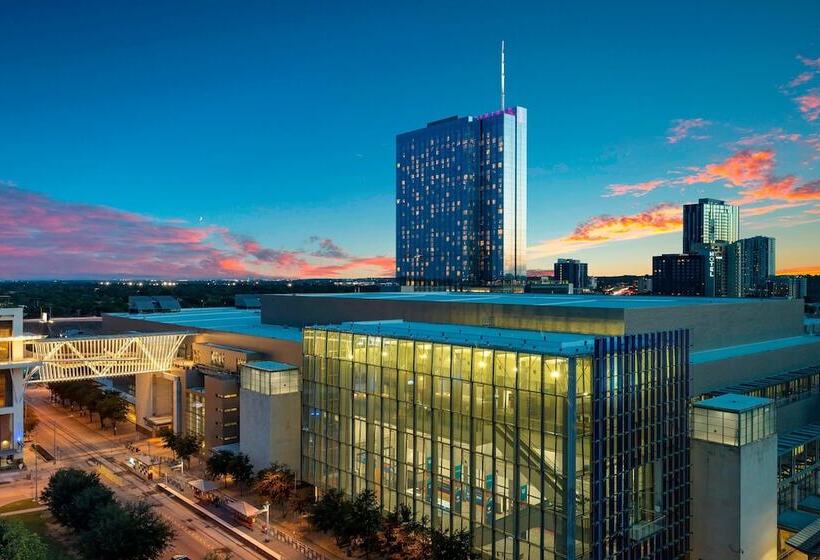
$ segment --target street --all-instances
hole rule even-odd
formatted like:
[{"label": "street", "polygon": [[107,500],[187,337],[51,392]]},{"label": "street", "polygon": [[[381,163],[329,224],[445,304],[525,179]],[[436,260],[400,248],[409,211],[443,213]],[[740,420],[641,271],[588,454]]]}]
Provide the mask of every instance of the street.
[{"label": "street", "polygon": [[[48,389],[33,387],[26,391],[26,400],[41,420],[34,432],[34,441],[56,457],[56,461],[45,462],[40,457],[35,468],[33,451],[26,458],[33,480],[14,482],[0,488],[0,504],[32,496],[35,487],[41,492],[53,471],[59,468],[72,467],[97,472],[93,459],[120,466],[118,474],[114,469],[102,468],[101,479],[122,500],[146,500],[156,506],[158,512],[172,524],[177,533],[172,547],[165,552],[168,558],[175,554],[185,554],[194,559],[203,558],[209,551],[218,549],[232,552],[236,559],[248,560],[264,558],[218,526],[203,519],[172,498],[156,488],[155,484],[144,481],[121,465],[131,454],[124,444],[137,438],[132,426],[116,435],[100,431],[98,422],[90,422],[87,414],[73,413],[50,402]],[[298,560],[304,557],[284,544],[271,542],[270,547],[288,560]]]}]

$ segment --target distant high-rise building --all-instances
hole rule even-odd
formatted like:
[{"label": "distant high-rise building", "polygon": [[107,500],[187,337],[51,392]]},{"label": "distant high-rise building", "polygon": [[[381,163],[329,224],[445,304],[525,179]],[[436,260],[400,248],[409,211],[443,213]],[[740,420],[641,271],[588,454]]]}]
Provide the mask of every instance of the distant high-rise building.
[{"label": "distant high-rise building", "polygon": [[726,254],[728,244],[724,242],[714,242],[710,243],[693,243],[691,254],[703,257],[703,273],[704,291],[703,295],[710,297],[722,297],[728,295],[727,263]]},{"label": "distant high-rise building", "polygon": [[559,258],[554,265],[554,281],[558,283],[571,283],[575,289],[580,291],[589,287],[588,264],[575,259]]},{"label": "distant high-rise building", "polygon": [[721,200],[702,198],[697,203],[684,205],[683,212],[683,253],[693,253],[693,244],[697,243],[734,242],[739,238],[739,209]]},{"label": "distant high-rise building", "polygon": [[698,254],[665,254],[653,257],[652,294],[683,296],[701,296],[706,295],[705,270],[705,260],[703,256]]},{"label": "distant high-rise building", "polygon": [[776,245],[774,237],[756,236],[749,238],[741,239],[731,244],[727,249],[727,262],[728,294],[735,297],[760,296],[769,295],[768,281],[775,275],[776,267]]},{"label": "distant high-rise building", "polygon": [[425,128],[397,135],[396,143],[396,276],[402,286],[454,286],[489,285],[524,279],[526,275],[527,133],[527,113],[524,107],[514,107],[476,117],[452,117],[429,123]]}]

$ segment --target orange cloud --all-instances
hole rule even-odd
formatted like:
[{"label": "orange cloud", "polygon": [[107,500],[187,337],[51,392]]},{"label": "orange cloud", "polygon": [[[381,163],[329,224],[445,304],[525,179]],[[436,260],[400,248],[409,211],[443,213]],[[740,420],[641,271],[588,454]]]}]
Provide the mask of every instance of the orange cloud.
[{"label": "orange cloud", "polygon": [[798,107],[800,111],[809,122],[815,122],[820,116],[820,95],[815,91],[813,91],[801,96],[799,96],[794,100],[798,103]]},{"label": "orange cloud", "polygon": [[559,238],[542,241],[528,248],[528,258],[534,259],[571,253],[610,242],[630,240],[679,231],[682,225],[682,211],[678,204],[664,203],[635,214],[617,216],[609,215],[595,216],[581,223],[569,234]]},{"label": "orange cloud", "polygon": [[735,186],[740,186],[750,182],[763,180],[772,172],[774,160],[774,152],[770,150],[752,151],[744,150],[733,155],[721,163],[707,165],[697,174],[682,178],[680,182],[687,185],[701,183],[712,183],[717,181],[724,180]]},{"label": "orange cloud", "polygon": [[665,184],[667,182],[663,180],[651,180],[645,182],[634,184],[613,184],[608,186],[609,193],[604,195],[606,197],[613,197],[631,194],[636,197],[644,196],[653,190]]}]

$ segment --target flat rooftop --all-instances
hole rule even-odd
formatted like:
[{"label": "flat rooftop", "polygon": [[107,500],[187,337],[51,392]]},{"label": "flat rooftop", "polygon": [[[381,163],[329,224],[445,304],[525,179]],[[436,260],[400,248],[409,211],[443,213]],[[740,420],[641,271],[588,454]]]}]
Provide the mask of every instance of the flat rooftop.
[{"label": "flat rooftop", "polygon": [[592,354],[595,337],[575,334],[456,325],[391,320],[389,321],[366,321],[314,326],[313,328],[331,331],[419,340],[430,342],[513,351],[566,356],[585,355]]},{"label": "flat rooftop", "polygon": [[767,398],[735,394],[726,394],[696,402],[693,406],[699,408],[729,412],[743,412],[773,404],[773,400]]},{"label": "flat rooftop", "polygon": [[238,309],[231,307],[222,308],[195,308],[183,309],[178,312],[149,314],[109,313],[110,316],[124,318],[151,323],[158,323],[201,330],[219,331],[252,336],[281,339],[301,342],[302,338],[301,329],[293,327],[265,324],[261,323],[261,312],[257,309]]},{"label": "flat rooftop", "polygon": [[820,336],[805,335],[804,336],[788,337],[762,341],[746,344],[731,346],[720,347],[691,353],[690,357],[691,363],[696,365],[717,360],[722,360],[744,356],[809,345],[820,345]]},{"label": "flat rooftop", "polygon": [[269,372],[288,371],[298,369],[298,366],[281,362],[271,361],[252,361],[242,365],[250,368]]},{"label": "flat rooftop", "polygon": [[458,292],[362,292],[356,293],[294,294],[292,295],[302,297],[356,299],[397,301],[414,301],[448,303],[471,303],[501,305],[519,305],[543,307],[559,306],[568,307],[623,309],[664,308],[672,307],[741,304],[762,300],[751,298],[717,298],[695,297],[639,296],[581,295],[546,294],[509,294]]}]

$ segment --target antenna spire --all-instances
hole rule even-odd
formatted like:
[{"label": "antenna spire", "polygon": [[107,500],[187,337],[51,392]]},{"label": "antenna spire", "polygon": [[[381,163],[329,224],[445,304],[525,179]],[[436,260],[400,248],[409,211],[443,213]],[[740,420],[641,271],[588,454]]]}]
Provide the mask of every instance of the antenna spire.
[{"label": "antenna spire", "polygon": [[501,79],[500,83],[501,87],[501,110],[505,110],[505,43],[502,39],[501,46]]}]

